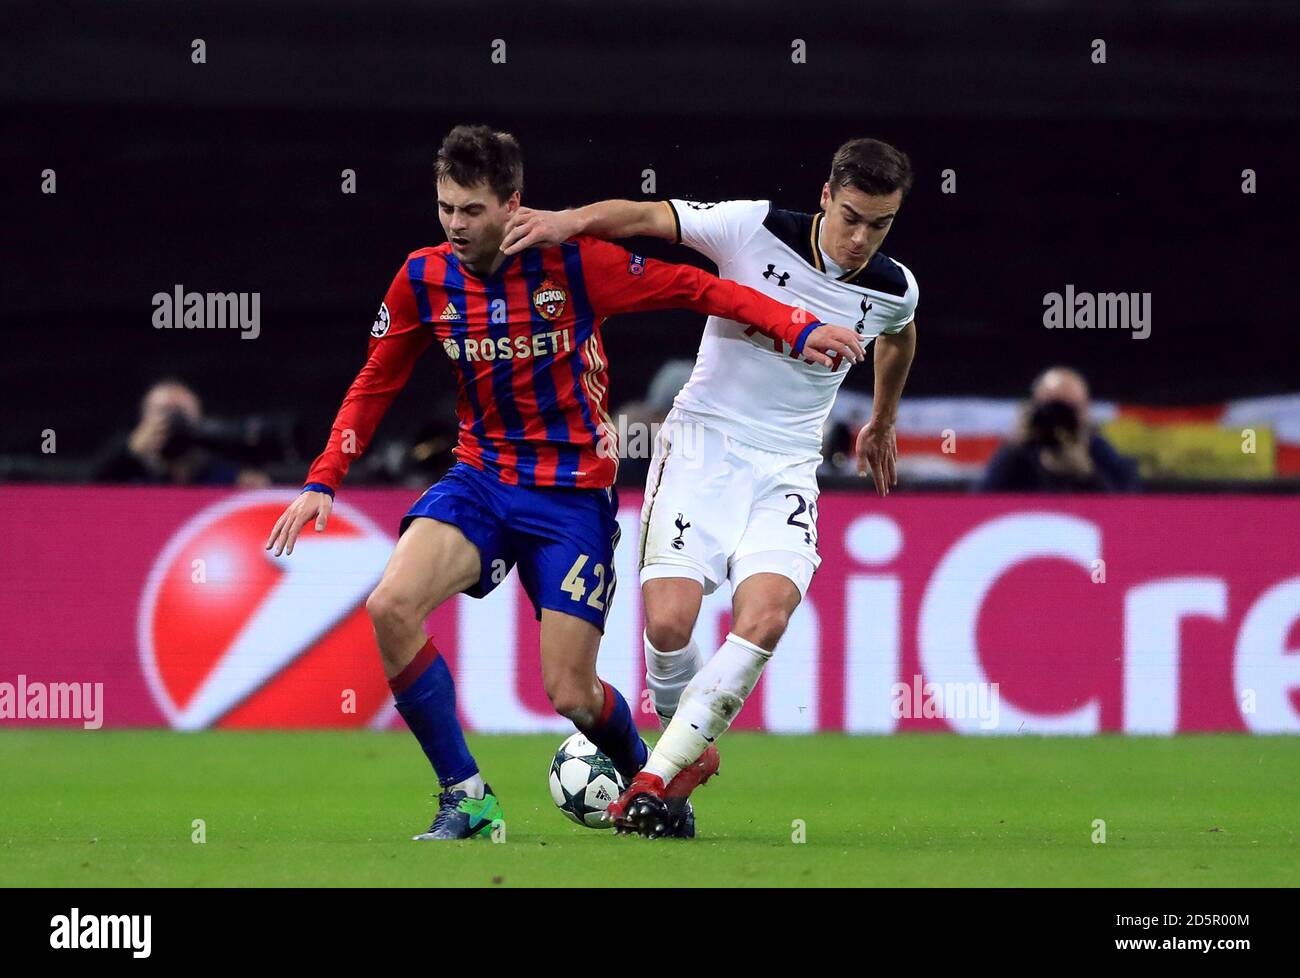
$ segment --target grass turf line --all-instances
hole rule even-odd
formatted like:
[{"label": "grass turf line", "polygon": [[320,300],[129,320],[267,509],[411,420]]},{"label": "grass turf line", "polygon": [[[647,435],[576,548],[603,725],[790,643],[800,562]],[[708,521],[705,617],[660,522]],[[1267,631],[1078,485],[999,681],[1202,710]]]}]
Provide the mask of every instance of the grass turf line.
[{"label": "grass turf line", "polygon": [[[1171,738],[963,738],[939,734],[886,737],[727,735],[721,774],[696,794],[700,837],[691,842],[618,837],[573,825],[553,808],[545,781],[560,736],[472,736],[470,745],[505,808],[507,840],[422,845],[408,840],[431,820],[434,782],[417,745],[403,733],[78,731],[0,729],[0,886],[34,886],[855,885],[972,885],[1163,886],[1300,885],[1300,740],[1284,737],[1188,735]],[[1093,844],[1095,818],[1106,820],[1106,844]],[[194,819],[204,819],[206,843],[193,843]],[[807,842],[794,843],[796,820],[802,820]]]}]

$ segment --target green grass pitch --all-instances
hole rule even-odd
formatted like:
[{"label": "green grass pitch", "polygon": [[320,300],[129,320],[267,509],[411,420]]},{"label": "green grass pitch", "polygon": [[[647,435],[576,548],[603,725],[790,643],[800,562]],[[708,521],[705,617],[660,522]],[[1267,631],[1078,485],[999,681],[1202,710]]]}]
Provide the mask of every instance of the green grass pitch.
[{"label": "green grass pitch", "polygon": [[[472,736],[471,745],[505,808],[505,842],[420,843],[408,839],[431,819],[433,783],[422,755],[408,735],[397,733],[205,733],[0,731],[0,886],[55,886],[838,885],[1294,886],[1300,883],[1300,739],[1201,734],[1171,738],[963,738],[933,734],[886,737],[730,735],[724,739],[722,773],[696,794],[700,835],[695,841],[652,841],[585,829],[566,821],[550,802],[545,775],[561,736]],[[1105,820],[1106,843],[1093,843],[1096,819]],[[206,842],[193,842],[195,819],[203,819]],[[795,843],[799,819],[807,841]]]}]

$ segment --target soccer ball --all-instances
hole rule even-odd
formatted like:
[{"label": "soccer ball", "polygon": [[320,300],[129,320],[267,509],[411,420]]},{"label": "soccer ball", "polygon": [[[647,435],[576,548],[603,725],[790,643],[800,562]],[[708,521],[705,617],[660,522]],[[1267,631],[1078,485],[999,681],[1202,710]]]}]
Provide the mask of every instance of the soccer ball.
[{"label": "soccer ball", "polygon": [[575,733],[561,744],[554,758],[549,775],[549,785],[552,798],[559,809],[573,821],[590,828],[602,829],[611,827],[605,810],[625,789],[624,781],[610,759],[600,751],[582,733]]}]

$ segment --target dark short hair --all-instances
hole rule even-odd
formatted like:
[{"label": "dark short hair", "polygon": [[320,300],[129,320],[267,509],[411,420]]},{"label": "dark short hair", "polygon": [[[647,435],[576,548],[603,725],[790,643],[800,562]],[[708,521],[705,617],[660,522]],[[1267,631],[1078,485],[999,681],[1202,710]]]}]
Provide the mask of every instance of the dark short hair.
[{"label": "dark short hair", "polygon": [[886,196],[899,189],[905,197],[912,184],[913,173],[910,159],[904,152],[885,142],[869,138],[858,138],[846,142],[838,149],[833,158],[829,181],[832,193],[839,188],[851,186],[873,196]]},{"label": "dark short hair", "polygon": [[518,143],[510,133],[495,130],[485,125],[459,125],[452,129],[445,138],[438,152],[435,163],[435,179],[447,178],[463,186],[472,186],[485,181],[502,203],[523,187],[523,169],[522,154]]}]

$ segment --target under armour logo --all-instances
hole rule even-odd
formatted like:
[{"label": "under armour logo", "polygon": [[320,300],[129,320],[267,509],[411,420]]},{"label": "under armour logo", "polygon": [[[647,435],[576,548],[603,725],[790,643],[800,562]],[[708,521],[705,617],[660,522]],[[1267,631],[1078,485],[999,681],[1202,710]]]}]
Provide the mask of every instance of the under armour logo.
[{"label": "under armour logo", "polygon": [[776,273],[774,265],[769,263],[766,270],[763,274],[764,279],[769,279],[776,278],[779,287],[785,287],[787,281],[791,274],[787,272]]},{"label": "under armour logo", "polygon": [[867,313],[873,306],[864,295],[860,306],[861,312],[860,318],[855,324],[855,329],[858,334],[864,333],[865,327],[865,319]]},{"label": "under armour logo", "polygon": [[670,542],[674,549],[681,550],[684,546],[683,534],[692,524],[686,522],[683,514],[679,513],[675,521],[675,525],[678,530],[678,536]]}]

